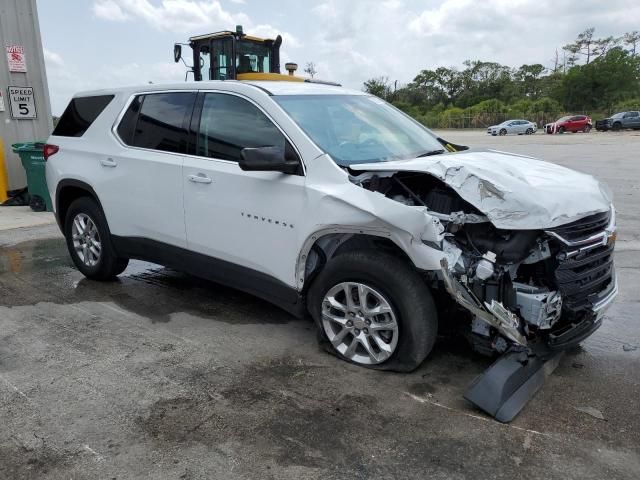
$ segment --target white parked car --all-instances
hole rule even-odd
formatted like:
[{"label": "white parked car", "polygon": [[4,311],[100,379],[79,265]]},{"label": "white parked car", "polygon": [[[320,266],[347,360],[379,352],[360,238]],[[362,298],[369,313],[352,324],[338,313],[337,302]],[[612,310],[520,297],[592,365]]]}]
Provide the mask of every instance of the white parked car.
[{"label": "white parked car", "polygon": [[[474,384],[467,397],[500,420],[511,420],[537,388],[549,362],[557,362],[557,352],[577,344],[600,327],[603,313],[618,292],[613,263],[616,218],[606,189],[593,177],[531,158],[492,151],[473,151],[447,142],[377,97],[333,86],[302,83],[221,81],[118,89],[78,94],[71,102],[45,147],[47,182],[72,260],[85,277],[108,281],[125,270],[129,259],[142,259],[176,268],[255,294],[299,316],[310,314],[316,323],[324,348],[349,362],[375,368],[409,372],[419,366],[433,348],[439,326],[457,326],[475,349],[516,364],[506,379],[504,369]],[[491,388],[502,384],[510,387],[496,394]]]},{"label": "white parked car", "polygon": [[516,134],[520,135],[524,134],[528,135],[533,134],[537,131],[537,127],[536,123],[525,120],[507,120],[498,125],[488,127],[487,133],[494,136],[498,135],[502,136],[510,134]]}]

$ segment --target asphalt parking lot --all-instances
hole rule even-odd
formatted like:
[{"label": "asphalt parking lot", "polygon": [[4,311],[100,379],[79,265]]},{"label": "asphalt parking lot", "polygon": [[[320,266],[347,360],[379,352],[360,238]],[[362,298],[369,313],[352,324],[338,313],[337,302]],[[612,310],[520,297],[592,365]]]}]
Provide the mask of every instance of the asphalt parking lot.
[{"label": "asphalt parking lot", "polygon": [[72,267],[62,238],[55,225],[0,231],[0,478],[110,479],[299,478],[560,479],[640,479],[640,181],[640,134],[631,132],[493,137],[477,131],[452,131],[439,133],[453,142],[532,155],[592,174],[607,182],[615,194],[619,232],[616,260],[621,292],[603,327],[580,348],[567,353],[555,373],[514,422],[505,426],[483,415],[461,397],[468,384],[491,363],[456,341],[441,341],[422,367],[408,375],[365,370],[340,361],[318,349],[312,324],[295,318],[251,296],[144,262],[133,261],[118,282],[106,284],[86,280]]}]

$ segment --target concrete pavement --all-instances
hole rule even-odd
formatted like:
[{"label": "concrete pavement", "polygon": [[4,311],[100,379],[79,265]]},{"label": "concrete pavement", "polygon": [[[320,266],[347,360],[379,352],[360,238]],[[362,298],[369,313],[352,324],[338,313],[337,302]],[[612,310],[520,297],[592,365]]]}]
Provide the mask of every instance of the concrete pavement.
[{"label": "concrete pavement", "polygon": [[464,342],[441,340],[425,363],[412,374],[385,373],[354,367],[318,349],[313,324],[295,319],[265,302],[233,290],[148,263],[133,261],[117,282],[103,283],[86,280],[73,267],[56,225],[14,229],[0,233],[0,478],[292,479],[386,478],[391,479],[640,479],[640,271],[640,169],[636,157],[640,136],[608,134],[518,137],[489,137],[479,132],[443,132],[452,141],[535,155],[593,174],[607,181],[615,193],[620,234],[616,257],[621,292],[603,327],[580,347],[566,354],[556,372],[512,424],[503,425],[483,415],[461,397],[467,385],[492,362],[471,352]]},{"label": "concrete pavement", "polygon": [[13,229],[55,224],[55,219],[53,213],[49,212],[34,212],[29,206],[20,206],[6,207],[0,206],[0,231],[3,231]]}]

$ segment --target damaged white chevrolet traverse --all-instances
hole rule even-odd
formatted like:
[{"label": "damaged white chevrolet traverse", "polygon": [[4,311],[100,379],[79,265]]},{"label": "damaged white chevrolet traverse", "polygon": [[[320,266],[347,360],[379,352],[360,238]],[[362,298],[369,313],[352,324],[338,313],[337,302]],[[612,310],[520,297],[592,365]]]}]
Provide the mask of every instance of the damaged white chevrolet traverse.
[{"label": "damaged white chevrolet traverse", "polygon": [[69,105],[45,148],[47,179],[57,218],[75,266],[89,279],[110,280],[125,270],[129,259],[143,259],[178,269],[255,294],[299,316],[310,314],[317,324],[320,342],[327,350],[352,363],[379,369],[411,371],[421,364],[433,347],[440,326],[460,331],[476,351],[502,357],[467,391],[466,398],[501,421],[511,421],[557,363],[562,351],[581,342],[601,325],[603,314],[618,292],[614,268],[615,212],[607,188],[590,176],[532,158],[495,151],[476,151],[449,143],[377,97],[333,86],[307,83],[219,81],[118,89],[78,94]]}]

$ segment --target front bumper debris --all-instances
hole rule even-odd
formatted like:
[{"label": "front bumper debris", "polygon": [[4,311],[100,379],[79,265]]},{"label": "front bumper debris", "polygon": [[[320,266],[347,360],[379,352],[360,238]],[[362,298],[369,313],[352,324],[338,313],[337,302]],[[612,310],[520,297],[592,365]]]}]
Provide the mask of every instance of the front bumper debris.
[{"label": "front bumper debris", "polygon": [[519,321],[516,315],[506,309],[503,305],[498,302],[493,301],[489,303],[482,304],[475,296],[451,275],[447,259],[443,258],[440,263],[441,265],[441,271],[445,287],[454,300],[470,312],[498,330],[503,335],[518,344],[523,346],[527,345],[527,340],[519,330]]},{"label": "front bumper debris", "polygon": [[483,373],[472,382],[463,397],[500,422],[507,423],[513,420],[535,394],[543,385],[546,379],[557,367],[563,354],[561,351],[552,352],[544,356],[529,354],[525,351],[509,351],[504,354]]}]

